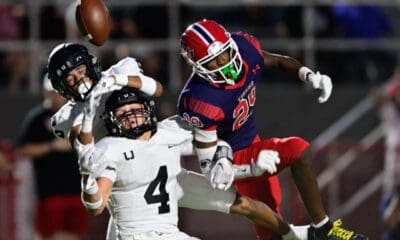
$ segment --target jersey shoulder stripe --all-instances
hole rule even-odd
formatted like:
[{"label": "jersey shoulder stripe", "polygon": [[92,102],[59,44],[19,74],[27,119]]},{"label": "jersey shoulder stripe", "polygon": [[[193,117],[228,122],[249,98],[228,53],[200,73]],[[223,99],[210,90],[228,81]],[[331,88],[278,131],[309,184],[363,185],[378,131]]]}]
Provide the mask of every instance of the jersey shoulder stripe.
[{"label": "jersey shoulder stripe", "polygon": [[184,96],[182,104],[183,106],[183,110],[188,110],[194,112],[194,113],[202,115],[217,122],[223,120],[225,117],[224,111],[219,107],[198,99],[188,96]]}]

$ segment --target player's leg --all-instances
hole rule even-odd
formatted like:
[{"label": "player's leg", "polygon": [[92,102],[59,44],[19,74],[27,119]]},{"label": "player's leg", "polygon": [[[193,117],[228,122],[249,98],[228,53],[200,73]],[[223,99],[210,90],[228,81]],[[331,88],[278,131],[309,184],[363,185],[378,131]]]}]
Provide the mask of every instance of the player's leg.
[{"label": "player's leg", "polygon": [[265,229],[269,234],[264,239],[271,239],[273,231],[278,237],[287,234],[293,234],[290,231],[289,225],[282,220],[264,203],[250,199],[250,198],[237,195],[233,188],[223,191],[212,188],[208,180],[202,175],[189,171],[183,170],[177,177],[179,183],[182,189],[183,196],[179,201],[179,206],[200,210],[212,210],[227,213],[233,213],[245,216],[258,225],[257,225],[259,229]]},{"label": "player's leg", "polygon": [[[271,209],[275,212],[274,215],[280,216],[280,212],[281,196],[279,180],[276,176],[269,177],[261,176],[263,177],[254,178],[245,180],[235,181],[235,185],[237,190],[240,194],[260,201],[266,204]],[[270,228],[266,228],[258,224],[254,224],[254,228],[259,239],[264,240],[272,239],[274,235]]]},{"label": "player's leg", "polygon": [[[308,142],[300,137],[290,137],[288,138],[275,138],[267,139],[252,145],[248,150],[249,156],[255,159],[258,157],[258,153],[263,149],[274,150],[278,152],[281,160],[278,166],[278,172],[287,167],[290,166],[293,178],[296,185],[301,196],[307,211],[311,218],[313,223],[313,230],[319,239],[329,239],[328,235],[332,234],[334,229],[344,232],[352,232],[340,227],[340,223],[335,225],[330,222],[324,209],[312,163],[312,153]],[[367,239],[360,235],[359,235],[360,239]],[[334,239],[344,239],[339,237]],[[354,233],[353,236],[358,235]]]},{"label": "player's leg", "polygon": [[[238,192],[241,194],[263,202],[269,206],[279,217],[280,215],[281,193],[279,180],[277,176],[270,176],[265,174],[263,176],[239,180],[236,180],[234,183]],[[245,149],[238,151],[234,152],[234,158],[235,164],[250,164],[252,159],[257,159],[253,156],[260,148],[259,141],[258,143],[254,143],[249,147]],[[273,236],[273,232],[260,226],[255,223],[254,228],[258,237],[262,240],[266,239],[271,239]]]}]

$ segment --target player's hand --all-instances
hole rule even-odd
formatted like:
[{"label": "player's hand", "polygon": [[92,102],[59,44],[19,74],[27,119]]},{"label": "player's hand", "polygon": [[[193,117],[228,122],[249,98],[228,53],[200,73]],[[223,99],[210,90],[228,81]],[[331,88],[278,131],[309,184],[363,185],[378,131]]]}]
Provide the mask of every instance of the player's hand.
[{"label": "player's hand", "polygon": [[251,170],[253,175],[256,176],[260,176],[266,171],[271,175],[277,172],[278,169],[277,166],[280,162],[280,160],[278,152],[273,150],[261,150],[258,155],[256,162],[252,159],[251,164]]},{"label": "player's hand", "polygon": [[230,188],[233,182],[234,178],[234,172],[232,164],[227,158],[220,158],[215,164],[211,170],[210,175],[210,180],[212,187],[217,189],[226,191],[226,190]]},{"label": "player's hand", "polygon": [[82,108],[85,117],[93,119],[96,114],[96,111],[99,105],[103,94],[107,93],[111,90],[110,89],[99,86],[95,86],[94,88],[83,105],[83,110]]},{"label": "player's hand", "polygon": [[312,85],[314,89],[319,89],[322,91],[320,96],[318,99],[319,102],[322,103],[326,102],[329,98],[331,95],[333,86],[332,83],[331,78],[327,75],[322,75],[318,72],[316,73],[311,73],[308,78],[309,81]]},{"label": "player's hand", "polygon": [[94,164],[93,160],[92,162],[92,157],[94,153],[94,143],[92,139],[92,142],[88,144],[84,144],[80,142],[78,138],[75,138],[73,145],[74,150],[78,153],[78,158],[79,170],[82,175],[89,175],[91,171]]},{"label": "player's hand", "polygon": [[78,154],[78,158],[79,170],[82,176],[83,175],[90,175],[94,178],[98,177],[105,170],[107,166],[104,162],[100,161],[94,156],[95,152],[95,148],[93,140],[90,144],[83,144],[77,139],[79,138],[75,138],[74,143],[74,148]]}]

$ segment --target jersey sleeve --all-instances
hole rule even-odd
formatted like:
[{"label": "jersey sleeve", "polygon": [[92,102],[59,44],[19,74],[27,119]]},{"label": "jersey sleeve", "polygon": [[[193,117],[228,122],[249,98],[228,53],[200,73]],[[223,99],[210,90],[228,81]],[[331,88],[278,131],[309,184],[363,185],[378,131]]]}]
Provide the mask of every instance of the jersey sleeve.
[{"label": "jersey sleeve", "polygon": [[234,34],[241,35],[242,36],[254,46],[257,50],[261,56],[263,56],[262,51],[261,45],[258,39],[252,35],[244,32],[235,32],[237,33],[232,33]]},{"label": "jersey sleeve", "polygon": [[78,107],[76,104],[70,102],[65,105],[57,112],[52,116],[51,121],[52,126],[55,136],[62,138],[68,139],[69,137],[71,128],[81,124],[83,116]]},{"label": "jersey sleeve", "polygon": [[107,70],[104,72],[107,74],[119,74],[132,75],[136,76],[142,73],[142,68],[141,70],[140,63],[134,58],[130,57],[126,57],[126,58],[121,59],[118,63],[112,66]]},{"label": "jersey sleeve", "polygon": [[217,129],[218,123],[224,119],[224,113],[222,109],[218,107],[199,99],[189,96],[181,96],[179,101],[178,106],[179,115],[192,127],[206,131],[212,131]]},{"label": "jersey sleeve", "polygon": [[104,169],[99,175],[99,177],[104,177],[109,179],[114,183],[117,177],[117,161],[112,158],[112,155],[108,154],[107,153],[109,149],[109,147],[107,143],[101,141],[96,144],[95,145],[95,149],[93,154],[93,158],[94,158],[97,164],[101,165],[101,168]]}]

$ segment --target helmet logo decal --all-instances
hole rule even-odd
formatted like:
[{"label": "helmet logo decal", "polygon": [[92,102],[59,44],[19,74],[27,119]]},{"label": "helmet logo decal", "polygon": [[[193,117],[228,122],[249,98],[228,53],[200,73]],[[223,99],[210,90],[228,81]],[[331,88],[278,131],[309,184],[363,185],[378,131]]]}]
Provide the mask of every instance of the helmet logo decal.
[{"label": "helmet logo decal", "polygon": [[221,52],[221,49],[222,51],[224,45],[223,44],[223,43],[219,41],[216,41],[210,45],[207,50],[208,53],[212,55],[216,55]]}]

